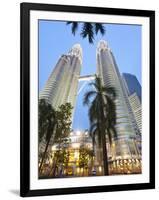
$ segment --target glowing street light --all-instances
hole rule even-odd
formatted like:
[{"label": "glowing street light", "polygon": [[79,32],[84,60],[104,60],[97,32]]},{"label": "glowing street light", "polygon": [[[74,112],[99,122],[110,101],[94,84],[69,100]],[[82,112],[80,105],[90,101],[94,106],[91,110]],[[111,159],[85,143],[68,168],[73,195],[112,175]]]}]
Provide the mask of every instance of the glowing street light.
[{"label": "glowing street light", "polygon": [[82,133],[79,131],[77,131],[76,134],[79,135]]}]

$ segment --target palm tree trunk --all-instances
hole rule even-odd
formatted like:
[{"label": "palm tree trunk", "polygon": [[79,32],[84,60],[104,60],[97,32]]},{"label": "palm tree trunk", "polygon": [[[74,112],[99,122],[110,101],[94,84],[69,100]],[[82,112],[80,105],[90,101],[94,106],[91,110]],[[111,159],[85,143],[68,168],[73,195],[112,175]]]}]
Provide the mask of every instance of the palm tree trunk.
[{"label": "palm tree trunk", "polygon": [[59,158],[58,154],[55,158],[54,162],[53,163],[50,171],[49,176],[53,176],[54,178],[56,170],[56,166],[58,162],[58,156]]},{"label": "palm tree trunk", "polygon": [[43,155],[39,168],[39,174],[41,172],[42,166],[46,155],[49,144],[50,140],[50,138],[47,142],[46,147],[45,145],[45,150],[43,154]]},{"label": "palm tree trunk", "polygon": [[49,175],[51,177],[55,177],[55,175],[57,167],[58,160],[58,156],[56,156],[51,168]]},{"label": "palm tree trunk", "polygon": [[102,138],[103,136],[102,141],[103,156],[103,163],[104,171],[104,175],[109,175],[108,162],[107,148],[106,145],[106,139],[105,134],[102,134]]},{"label": "palm tree trunk", "polygon": [[105,99],[101,98],[101,108],[100,110],[102,111],[101,114],[102,124],[101,122],[103,134],[102,135],[102,140],[103,156],[103,163],[104,171],[104,175],[109,175],[108,162],[107,146],[106,145],[106,128],[104,124],[106,123],[105,120],[105,114],[104,110],[101,109],[105,106],[104,105],[104,100]]},{"label": "palm tree trunk", "polygon": [[50,136],[45,147],[45,151],[44,151],[43,155],[39,168],[39,174],[41,172],[42,166],[46,155],[49,144],[50,143],[51,135]]},{"label": "palm tree trunk", "polygon": [[[44,151],[43,155],[39,168],[39,174],[41,172],[42,166],[46,155],[47,151],[50,141],[50,140],[52,136],[52,134],[50,134],[49,139],[48,137],[47,143],[45,147],[45,151]],[[49,125],[47,132],[48,130],[48,132],[52,130],[50,130],[51,125],[50,123],[50,127]],[[55,124],[52,131],[53,131],[54,134],[54,130],[56,125]]]}]

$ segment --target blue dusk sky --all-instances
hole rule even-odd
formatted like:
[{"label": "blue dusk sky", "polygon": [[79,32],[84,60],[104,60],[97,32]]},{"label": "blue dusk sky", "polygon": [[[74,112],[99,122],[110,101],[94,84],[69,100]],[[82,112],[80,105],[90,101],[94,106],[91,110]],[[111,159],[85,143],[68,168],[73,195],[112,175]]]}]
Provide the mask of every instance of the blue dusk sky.
[{"label": "blue dusk sky", "polygon": [[[94,44],[89,44],[88,39],[82,39],[80,35],[80,25],[75,37],[71,32],[71,26],[66,24],[66,22],[40,20],[39,23],[39,90],[42,90],[50,74],[54,68],[60,56],[68,52],[74,44],[78,43],[82,46],[83,60],[81,72],[81,75],[95,74],[96,70],[96,50],[98,42],[102,39],[107,41],[115,57],[120,73],[124,72],[134,74],[141,84],[141,33],[142,27],[138,25],[132,25],[110,24],[105,24],[106,34],[103,36],[99,34],[95,37]],[[90,89],[86,86],[79,95],[77,99],[75,113],[74,111],[73,129],[78,130],[89,129],[89,122],[87,114],[88,109],[83,106],[82,102],[84,93]],[[79,88],[80,88],[83,83],[79,83]]]}]

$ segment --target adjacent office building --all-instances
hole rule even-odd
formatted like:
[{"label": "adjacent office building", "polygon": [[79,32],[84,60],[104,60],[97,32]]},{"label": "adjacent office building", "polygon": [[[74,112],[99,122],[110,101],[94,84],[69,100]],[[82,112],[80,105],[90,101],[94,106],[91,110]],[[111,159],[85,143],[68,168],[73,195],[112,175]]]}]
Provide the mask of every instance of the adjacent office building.
[{"label": "adjacent office building", "polygon": [[142,103],[141,92],[141,86],[135,75],[130,74],[126,73],[123,73],[122,77],[127,93],[128,97],[132,112],[133,112],[134,117],[136,121],[137,127],[139,131],[140,136],[142,132],[142,108],[141,101]]},{"label": "adjacent office building", "polygon": [[137,125],[140,132],[140,136],[142,132],[142,109],[140,100],[137,94],[135,93],[133,93],[133,94],[129,96],[129,100],[133,113],[134,114]]},{"label": "adjacent office building", "polygon": [[126,85],[127,92],[129,96],[133,94],[133,93],[137,93],[136,94],[140,100],[141,102],[141,86],[138,80],[135,75],[128,73],[124,73],[122,74],[123,80],[125,83],[125,87]]}]

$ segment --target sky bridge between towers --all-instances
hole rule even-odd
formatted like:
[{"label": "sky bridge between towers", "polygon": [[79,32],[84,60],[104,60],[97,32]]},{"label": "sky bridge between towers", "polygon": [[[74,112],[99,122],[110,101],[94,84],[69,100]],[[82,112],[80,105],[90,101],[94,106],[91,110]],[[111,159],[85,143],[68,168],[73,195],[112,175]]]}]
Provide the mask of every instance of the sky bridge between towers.
[{"label": "sky bridge between towers", "polygon": [[91,75],[80,76],[78,80],[81,81],[90,81],[95,79],[95,74]]},{"label": "sky bridge between towers", "polygon": [[94,80],[95,79],[95,75],[97,74],[92,74],[94,75],[90,75],[80,76],[78,80],[80,81],[78,82],[80,82],[84,81],[80,88],[79,89],[77,95],[81,94],[80,93],[88,83],[89,82]]}]

